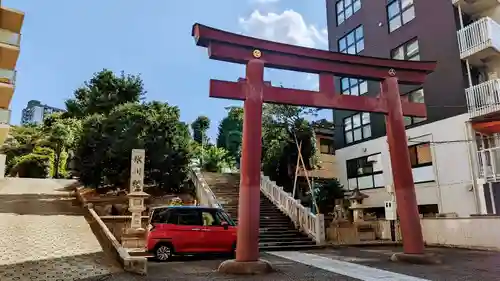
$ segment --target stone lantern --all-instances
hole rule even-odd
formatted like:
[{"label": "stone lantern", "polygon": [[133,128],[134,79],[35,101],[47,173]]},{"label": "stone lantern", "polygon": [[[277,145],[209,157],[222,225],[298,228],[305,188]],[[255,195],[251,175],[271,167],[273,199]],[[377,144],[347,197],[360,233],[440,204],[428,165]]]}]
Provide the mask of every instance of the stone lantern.
[{"label": "stone lantern", "polygon": [[357,188],[353,191],[352,195],[348,198],[351,204],[349,208],[353,210],[353,218],[354,222],[364,221],[363,220],[364,216],[363,211],[363,201],[364,199],[369,197],[369,196],[361,192],[360,192],[359,188]]}]

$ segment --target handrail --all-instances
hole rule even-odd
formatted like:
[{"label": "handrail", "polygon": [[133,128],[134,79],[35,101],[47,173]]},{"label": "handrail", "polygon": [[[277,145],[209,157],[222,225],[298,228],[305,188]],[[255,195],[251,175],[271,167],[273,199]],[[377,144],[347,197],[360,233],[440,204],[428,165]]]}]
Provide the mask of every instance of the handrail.
[{"label": "handrail", "polygon": [[294,199],[291,194],[283,190],[283,187],[278,186],[275,182],[270,180],[268,177],[261,174],[261,183],[260,188],[263,194],[286,215],[291,219],[297,228],[305,232],[307,235],[315,240],[317,244],[323,244],[325,241],[325,233],[324,214],[316,214],[312,213],[310,208],[303,206],[298,199]]},{"label": "handrail", "polygon": [[195,186],[196,192],[200,205],[212,207],[217,208],[222,208],[222,205],[218,201],[215,195],[208,185],[199,169],[195,167],[191,167],[189,170],[188,175],[191,180]]}]

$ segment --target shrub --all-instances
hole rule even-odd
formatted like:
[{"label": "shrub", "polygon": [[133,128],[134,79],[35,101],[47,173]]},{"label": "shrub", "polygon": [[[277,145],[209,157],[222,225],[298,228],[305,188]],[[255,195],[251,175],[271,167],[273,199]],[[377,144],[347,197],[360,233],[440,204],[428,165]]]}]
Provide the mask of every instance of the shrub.
[{"label": "shrub", "polygon": [[46,178],[50,176],[52,164],[51,166],[51,160],[50,156],[32,153],[25,155],[20,157],[15,161],[15,165],[13,168],[13,172],[22,178]]}]

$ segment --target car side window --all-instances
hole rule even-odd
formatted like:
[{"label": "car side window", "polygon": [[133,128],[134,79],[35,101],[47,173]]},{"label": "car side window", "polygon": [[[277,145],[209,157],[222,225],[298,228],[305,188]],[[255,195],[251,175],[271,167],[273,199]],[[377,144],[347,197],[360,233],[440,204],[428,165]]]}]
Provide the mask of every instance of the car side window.
[{"label": "car side window", "polygon": [[219,226],[221,225],[220,220],[215,214],[215,212],[207,211],[202,211],[203,225],[206,226]]},{"label": "car side window", "polygon": [[220,222],[227,222],[229,225],[234,226],[235,226],[234,221],[229,217],[227,213],[220,211],[218,211],[216,215],[216,216]]},{"label": "car side window", "polygon": [[151,219],[151,223],[166,223],[165,220],[165,219],[168,214],[168,210],[166,209],[155,209],[152,214]]},{"label": "car side window", "polygon": [[[175,215],[177,219],[176,221],[178,225],[194,225],[199,226],[203,225],[201,215],[199,211],[194,209],[192,210],[176,210]],[[174,221],[175,219],[176,218],[172,218],[172,220],[169,217],[169,221]]]}]

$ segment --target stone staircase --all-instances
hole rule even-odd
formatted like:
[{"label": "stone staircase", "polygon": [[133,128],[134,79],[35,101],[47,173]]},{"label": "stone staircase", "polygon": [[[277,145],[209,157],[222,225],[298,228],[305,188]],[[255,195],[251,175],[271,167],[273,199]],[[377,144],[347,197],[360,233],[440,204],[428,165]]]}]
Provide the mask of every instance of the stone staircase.
[{"label": "stone staircase", "polygon": [[[316,243],[312,239],[296,229],[290,218],[281,212],[266,196],[261,193],[260,202],[260,229],[259,244],[261,250],[293,250],[317,247]],[[222,174],[203,172],[203,176],[206,182],[215,195],[217,199],[222,206],[231,216],[237,222],[238,216],[238,203],[239,181],[240,181],[239,174]]]}]

